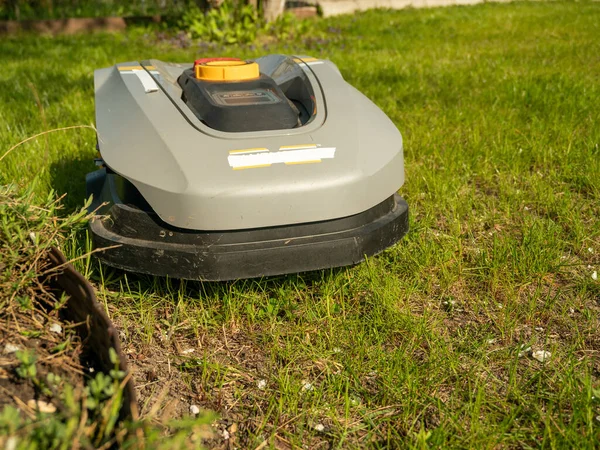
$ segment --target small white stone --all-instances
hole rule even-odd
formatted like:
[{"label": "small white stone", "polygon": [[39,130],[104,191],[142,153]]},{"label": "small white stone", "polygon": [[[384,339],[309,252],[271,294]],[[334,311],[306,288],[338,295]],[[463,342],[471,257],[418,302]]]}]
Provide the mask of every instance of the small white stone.
[{"label": "small white stone", "polygon": [[526,206],[524,208],[525,211],[529,211],[530,208]]},{"label": "small white stone", "polygon": [[313,386],[310,382],[304,381],[302,383],[302,390],[305,391],[311,391],[315,388]]},{"label": "small white stone", "polygon": [[4,352],[6,354],[15,353],[21,349],[18,345],[8,343],[5,345]]},{"label": "small white stone", "polygon": [[190,354],[194,352],[194,349],[193,348],[189,348],[187,349],[182,351],[182,354]]},{"label": "small white stone", "polygon": [[551,353],[547,351],[541,350],[537,350],[539,351],[534,351],[531,356],[535,359],[542,363],[547,361],[551,356]]},{"label": "small white stone", "polygon": [[575,309],[573,308],[569,308],[569,312],[570,314],[574,314],[575,313]]},{"label": "small white stone", "polygon": [[60,324],[56,323],[52,323],[49,328],[50,331],[57,334],[61,334],[62,332],[62,327]]},{"label": "small white stone", "polygon": [[257,385],[258,389],[262,389],[261,390],[265,389],[267,385],[267,381],[265,379],[261,379],[257,381]]},{"label": "small white stone", "polygon": [[27,402],[27,404],[31,409],[38,410],[41,412],[46,413],[53,413],[56,411],[56,407],[51,403],[50,403],[40,400],[39,400],[32,399]]},{"label": "small white stone", "polygon": [[194,415],[198,415],[200,412],[200,408],[196,405],[194,404],[190,406],[190,413]]},{"label": "small white stone", "polygon": [[587,249],[589,253],[593,253],[593,251],[594,251],[592,247],[590,247]]},{"label": "small white stone", "polygon": [[324,430],[325,428],[323,424],[319,423],[320,424],[315,425],[314,429],[319,432],[325,431]]},{"label": "small white stone", "polygon": [[5,446],[5,450],[15,450],[17,449],[18,439],[14,436],[10,436],[6,441]]},{"label": "small white stone", "polygon": [[230,434],[229,433],[227,430],[223,430],[222,435],[222,436],[224,440],[228,440],[230,438]]},{"label": "small white stone", "polygon": [[598,275],[597,271],[594,271],[591,276],[592,279],[596,281],[597,279],[598,281]]}]

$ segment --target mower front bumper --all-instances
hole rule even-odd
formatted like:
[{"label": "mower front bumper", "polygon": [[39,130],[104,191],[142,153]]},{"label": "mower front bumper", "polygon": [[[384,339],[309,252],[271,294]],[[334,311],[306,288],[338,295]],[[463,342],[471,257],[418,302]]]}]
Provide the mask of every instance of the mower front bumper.
[{"label": "mower front bumper", "polygon": [[397,242],[408,231],[408,206],[403,198],[396,194],[368,210],[349,217],[319,222],[246,230],[218,231],[191,231],[172,227],[161,221],[155,213],[120,203],[112,204],[105,215],[94,218],[90,224],[95,249],[113,247],[96,253],[97,257],[110,266],[134,272],[194,280],[218,281],[268,276],[309,271],[357,264],[369,256],[375,255]]}]

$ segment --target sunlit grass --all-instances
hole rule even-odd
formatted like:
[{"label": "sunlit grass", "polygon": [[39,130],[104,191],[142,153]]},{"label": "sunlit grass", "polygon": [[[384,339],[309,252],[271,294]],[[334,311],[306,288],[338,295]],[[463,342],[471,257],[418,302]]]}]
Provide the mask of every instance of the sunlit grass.
[{"label": "sunlit grass", "polygon": [[[400,190],[411,206],[411,232],[399,245],[357,267],[274,278],[223,283],[191,283],[125,274],[82,260],[78,267],[95,281],[99,297],[124,333],[126,346],[151,353],[158,345],[172,353],[174,367],[186,387],[183,400],[217,409],[228,420],[239,423],[243,448],[270,438],[271,444],[354,446],[595,448],[599,440],[600,284],[590,276],[600,269],[600,78],[600,5],[594,2],[494,4],[429,10],[375,11],[324,20],[317,25],[330,34],[326,43],[304,40],[269,47],[268,52],[303,53],[334,60],[347,80],[373,99],[395,122],[405,137],[406,185]],[[0,42],[0,148],[4,149],[29,136],[49,128],[94,123],[92,69],[152,57],[177,62],[218,54],[254,57],[266,50],[249,47],[207,51],[196,45],[183,49],[151,44],[141,34],[9,39]],[[84,203],[84,174],[94,169],[95,135],[87,129],[53,134],[23,146],[0,163],[0,183],[37,181],[40,196],[52,188],[67,193],[68,209]],[[551,351],[552,358],[542,365],[522,349]],[[86,252],[84,237],[67,250],[73,255]],[[191,356],[179,353],[187,347],[196,349]],[[256,387],[259,380],[266,380],[266,389]]]}]

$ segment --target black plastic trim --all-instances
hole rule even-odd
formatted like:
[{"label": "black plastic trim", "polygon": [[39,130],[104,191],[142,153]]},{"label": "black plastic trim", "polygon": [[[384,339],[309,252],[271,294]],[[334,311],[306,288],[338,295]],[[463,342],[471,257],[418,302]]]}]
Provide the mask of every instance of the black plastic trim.
[{"label": "black plastic trim", "polygon": [[397,193],[383,202],[362,213],[344,218],[312,223],[246,230],[216,231],[192,231],[173,228],[163,222],[153,213],[120,203],[113,204],[104,216],[98,216],[89,223],[95,249],[117,246],[95,254],[99,259],[110,266],[134,272],[194,280],[219,281],[295,273],[358,264],[366,257],[377,254],[396,243],[408,230],[408,204]]}]

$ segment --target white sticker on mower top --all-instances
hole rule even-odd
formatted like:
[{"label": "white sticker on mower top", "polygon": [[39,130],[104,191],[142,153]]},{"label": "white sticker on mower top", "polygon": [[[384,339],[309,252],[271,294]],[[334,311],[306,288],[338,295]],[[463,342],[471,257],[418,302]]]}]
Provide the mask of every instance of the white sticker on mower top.
[{"label": "white sticker on mower top", "polygon": [[[134,66],[132,67],[127,67],[119,68],[120,74],[133,74],[137,76],[141,83],[144,88],[145,93],[155,92],[159,90],[158,86],[150,74],[140,66],[139,69]],[[154,73],[156,71],[151,71]]]},{"label": "white sticker on mower top", "polygon": [[137,75],[143,86],[146,93],[149,93],[158,91],[158,86],[154,80],[149,73],[144,70],[133,70],[133,73]]},{"label": "white sticker on mower top", "polygon": [[302,164],[319,163],[324,159],[329,159],[334,158],[336,147],[320,147],[316,145],[293,145],[293,146],[281,146],[278,151],[270,151],[266,148],[255,148],[229,151],[228,159],[229,165],[235,170],[247,169],[265,167],[269,167],[274,164],[278,164],[282,163],[287,165]]}]

